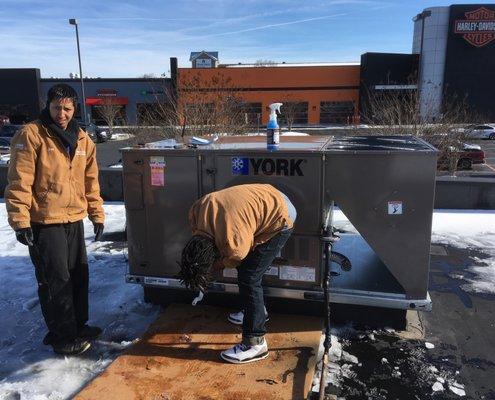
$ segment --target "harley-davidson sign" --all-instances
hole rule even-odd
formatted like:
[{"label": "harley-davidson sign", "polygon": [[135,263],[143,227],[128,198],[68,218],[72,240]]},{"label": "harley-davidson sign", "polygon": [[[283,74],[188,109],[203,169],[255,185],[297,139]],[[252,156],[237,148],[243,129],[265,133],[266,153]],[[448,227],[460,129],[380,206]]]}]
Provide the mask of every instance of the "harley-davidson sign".
[{"label": "harley-davidson sign", "polygon": [[486,45],[495,39],[495,11],[482,7],[473,11],[465,12],[465,19],[457,19],[454,23],[454,33],[459,34],[469,43],[477,47],[481,47]]}]

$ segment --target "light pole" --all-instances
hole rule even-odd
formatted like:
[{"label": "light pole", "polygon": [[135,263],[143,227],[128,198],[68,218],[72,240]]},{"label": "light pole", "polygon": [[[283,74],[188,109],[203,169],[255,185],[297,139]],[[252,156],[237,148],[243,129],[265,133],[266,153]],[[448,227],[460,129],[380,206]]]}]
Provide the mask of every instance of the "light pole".
[{"label": "light pole", "polygon": [[431,10],[425,10],[421,13],[416,15],[413,19],[414,22],[421,20],[422,23],[421,28],[420,54],[419,61],[418,82],[419,83],[418,87],[419,91],[422,87],[422,76],[421,76],[423,72],[422,70],[423,54],[423,48],[424,34],[425,20],[426,18],[431,16]]},{"label": "light pole", "polygon": [[419,58],[418,79],[417,92],[418,92],[420,112],[421,120],[425,119],[426,115],[423,114],[423,102],[425,101],[423,91],[423,76],[422,78],[423,70],[423,47],[424,37],[425,19],[431,16],[431,10],[425,10],[421,13],[416,15],[413,19],[414,22],[421,20],[421,32],[420,53]]},{"label": "light pole", "polygon": [[77,20],[75,19],[69,19],[69,24],[75,26],[76,35],[77,47],[78,55],[79,69],[81,85],[82,97],[82,101],[81,99],[83,114],[83,119],[82,119],[85,125],[87,125],[86,116],[85,94],[83,77],[81,59],[79,41]]}]

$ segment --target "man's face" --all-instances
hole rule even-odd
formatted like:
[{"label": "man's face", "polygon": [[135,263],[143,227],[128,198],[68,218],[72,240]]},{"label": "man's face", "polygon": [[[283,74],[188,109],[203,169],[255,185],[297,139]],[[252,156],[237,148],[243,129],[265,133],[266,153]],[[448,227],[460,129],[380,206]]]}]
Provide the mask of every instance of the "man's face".
[{"label": "man's face", "polygon": [[53,121],[61,128],[65,130],[73,117],[75,109],[72,99],[66,98],[56,100],[52,100],[49,105],[49,109],[50,115]]}]

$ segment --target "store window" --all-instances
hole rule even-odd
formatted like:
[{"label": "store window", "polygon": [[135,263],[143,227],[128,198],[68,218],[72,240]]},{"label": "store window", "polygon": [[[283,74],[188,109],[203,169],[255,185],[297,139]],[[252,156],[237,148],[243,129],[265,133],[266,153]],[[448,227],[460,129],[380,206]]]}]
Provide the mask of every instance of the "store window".
[{"label": "store window", "polygon": [[91,106],[91,118],[93,122],[97,125],[109,125],[109,121],[113,121],[113,125],[126,125],[126,106],[124,105],[110,104],[112,105],[95,105]]},{"label": "store window", "polygon": [[244,103],[243,108],[243,116],[245,121],[244,121],[247,125],[254,126],[261,124],[262,107],[262,103]]},{"label": "store window", "polygon": [[351,123],[354,112],[354,102],[350,101],[328,101],[320,103],[320,123],[325,124],[346,124]]},{"label": "store window", "polygon": [[290,127],[294,125],[304,124],[308,124],[308,102],[283,102],[283,106],[281,108],[281,114],[279,117],[280,124]]}]

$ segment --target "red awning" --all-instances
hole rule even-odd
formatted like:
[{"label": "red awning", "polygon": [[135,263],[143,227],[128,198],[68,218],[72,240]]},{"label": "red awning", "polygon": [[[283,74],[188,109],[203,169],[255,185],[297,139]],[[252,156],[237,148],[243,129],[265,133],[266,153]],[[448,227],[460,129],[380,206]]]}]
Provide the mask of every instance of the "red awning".
[{"label": "red awning", "polygon": [[128,98],[126,97],[103,96],[102,96],[98,97],[86,97],[86,99],[85,104],[93,106],[94,105],[103,105],[107,104],[116,105],[127,105],[128,103]]}]

